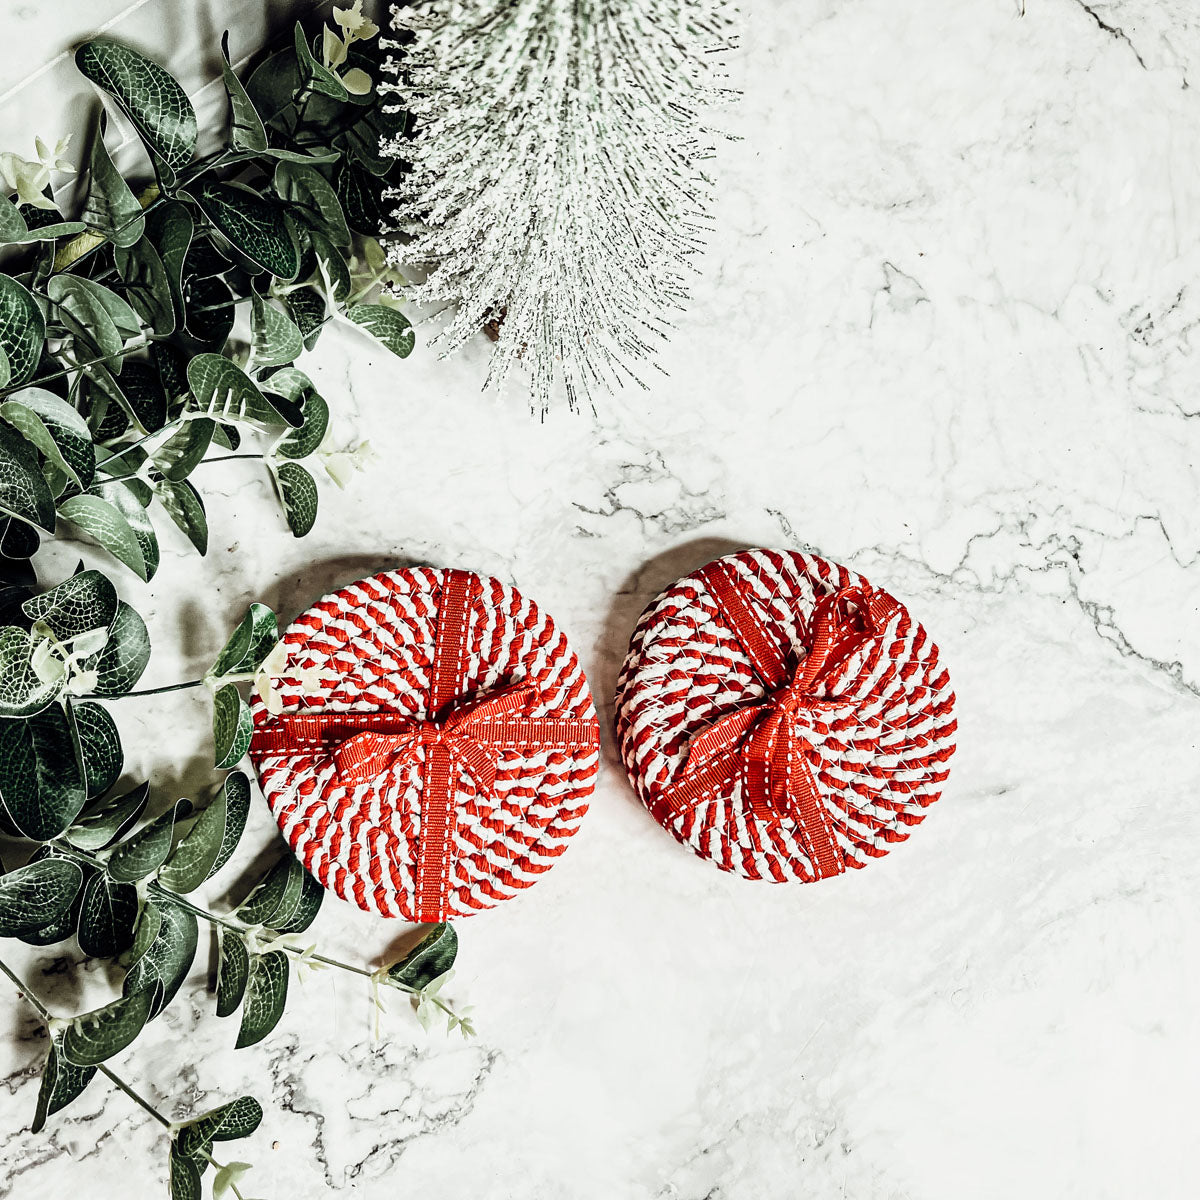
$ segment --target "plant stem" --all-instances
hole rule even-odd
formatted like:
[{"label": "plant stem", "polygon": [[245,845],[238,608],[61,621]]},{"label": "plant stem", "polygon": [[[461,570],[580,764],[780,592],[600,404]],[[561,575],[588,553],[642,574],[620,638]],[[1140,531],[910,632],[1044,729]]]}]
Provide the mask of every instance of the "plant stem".
[{"label": "plant stem", "polygon": [[138,1093],[120,1077],[100,1062],[96,1068],[106,1077],[164,1127],[169,1127],[170,1121],[147,1100]]},{"label": "plant stem", "polygon": [[201,465],[239,460],[246,460],[255,459],[262,460],[267,457],[265,452],[239,453],[202,459],[197,465]]},{"label": "plant stem", "polygon": [[[123,1079],[102,1063],[97,1065],[97,1069],[164,1127],[169,1126],[170,1121],[147,1100],[137,1092]],[[0,969],[16,986],[21,996],[37,1011],[44,1021],[48,1023],[55,1018],[44,1004],[6,963],[0,960]]]},{"label": "plant stem", "polygon": [[105,355],[73,364],[56,371],[19,384],[0,389],[0,397],[6,396],[12,393],[26,388],[35,387],[62,377],[76,371],[81,371],[91,366],[102,364],[115,357],[122,358],[146,348],[150,343],[149,339],[125,347],[115,355]]},{"label": "plant stem", "polygon": [[119,697],[111,697],[115,699],[134,697],[142,697],[172,692],[196,687],[201,685],[206,681],[202,678],[194,680],[152,688],[133,691],[128,692]]}]

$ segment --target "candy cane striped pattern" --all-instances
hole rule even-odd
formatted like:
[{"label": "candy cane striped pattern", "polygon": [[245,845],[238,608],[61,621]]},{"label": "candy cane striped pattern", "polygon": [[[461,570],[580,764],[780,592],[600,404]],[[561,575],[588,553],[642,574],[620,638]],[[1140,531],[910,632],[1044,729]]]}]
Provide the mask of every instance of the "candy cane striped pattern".
[{"label": "candy cane striped pattern", "polygon": [[[283,636],[289,658],[273,685],[286,713],[395,711],[415,720],[426,720],[441,591],[448,572],[428,567],[385,572],[331,593],[295,620]],[[313,749],[267,754],[251,751],[264,794],[287,841],[312,875],[342,898],[381,915],[416,920],[414,875],[422,820],[421,757],[351,787],[341,782],[328,753]],[[501,751],[493,800],[480,795],[465,772],[459,780],[450,845],[444,918],[452,920],[492,906],[533,883],[561,854],[583,818],[599,766],[598,747],[582,753]],[[475,590],[460,667],[463,697],[490,692],[506,684],[525,682],[536,687],[539,699],[529,716],[573,718],[597,725],[595,709],[577,658],[550,618],[514,589],[492,578],[472,576]],[[256,728],[271,717],[257,697],[251,704]]]},{"label": "candy cane striped pattern", "polygon": [[[884,631],[837,667],[824,690],[821,706],[801,713],[808,762],[845,865],[860,868],[906,838],[941,792],[955,744],[954,696],[935,644],[902,605],[889,618]],[[616,731],[621,755],[639,797],[649,808],[664,786],[681,776],[691,738],[733,709],[762,699],[765,689],[746,652],[699,574],[678,580],[649,606],[638,622],[618,683]],[[744,801],[742,780],[736,776],[718,793],[663,821],[675,838],[721,868],[753,879],[810,882],[818,876],[797,821],[782,815],[755,816]],[[743,597],[795,666],[808,649],[808,620],[818,599],[845,587],[870,586],[849,569],[809,554],[753,549],[722,558]]]}]

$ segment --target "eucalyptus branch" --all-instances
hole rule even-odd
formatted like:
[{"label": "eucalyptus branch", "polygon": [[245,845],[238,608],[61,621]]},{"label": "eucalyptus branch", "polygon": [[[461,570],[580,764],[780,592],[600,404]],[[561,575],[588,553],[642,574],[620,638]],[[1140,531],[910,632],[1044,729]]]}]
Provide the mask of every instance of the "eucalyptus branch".
[{"label": "eucalyptus branch", "polygon": [[[123,1079],[104,1064],[96,1064],[96,1069],[106,1077],[164,1127],[170,1127],[170,1121],[145,1098]],[[7,976],[17,989],[19,996],[34,1008],[48,1026],[59,1018],[54,1017],[46,1006],[28,986],[4,961],[0,959],[0,970]]]}]

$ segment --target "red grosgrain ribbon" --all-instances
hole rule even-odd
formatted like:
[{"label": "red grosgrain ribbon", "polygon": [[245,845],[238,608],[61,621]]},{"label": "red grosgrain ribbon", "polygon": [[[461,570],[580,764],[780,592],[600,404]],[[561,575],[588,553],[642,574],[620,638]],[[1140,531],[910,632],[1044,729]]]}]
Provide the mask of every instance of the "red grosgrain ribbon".
[{"label": "red grosgrain ribbon", "polygon": [[819,599],[809,620],[809,651],[792,672],[777,638],[767,629],[724,563],[716,562],[703,569],[700,574],[769,694],[763,702],[738,709],[714,722],[691,739],[683,774],[654,797],[653,809],[661,821],[728,787],[740,775],[750,811],[761,820],[786,815],[795,820],[806,853],[819,878],[842,873],[846,867],[804,750],[808,747],[798,713],[831,705],[817,694],[831,673],[870,638],[879,636],[899,604],[887,593],[865,587],[848,587]]},{"label": "red grosgrain ribbon", "polygon": [[461,690],[474,576],[462,571],[449,571],[440,600],[426,720],[416,720],[397,712],[309,712],[281,715],[264,724],[254,733],[254,749],[257,754],[329,752],[340,780],[349,787],[365,783],[392,768],[415,761],[423,748],[421,790],[422,814],[416,872],[416,908],[423,923],[444,920],[451,860],[459,779],[465,774],[473,781],[480,795],[492,801],[500,755],[503,750],[556,750],[573,755],[596,747],[595,725],[583,720],[521,716],[540,697],[530,684],[513,684],[490,694],[453,705]]}]

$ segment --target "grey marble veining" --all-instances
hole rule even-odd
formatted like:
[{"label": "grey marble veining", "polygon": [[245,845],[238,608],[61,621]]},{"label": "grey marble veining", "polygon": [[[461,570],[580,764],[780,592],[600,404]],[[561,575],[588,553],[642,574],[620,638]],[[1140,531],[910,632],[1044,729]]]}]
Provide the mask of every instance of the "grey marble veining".
[{"label": "grey marble veining", "polygon": [[[813,887],[779,888],[729,878],[680,849],[636,804],[611,753],[585,827],[559,865],[523,897],[464,923],[454,998],[476,1004],[477,1041],[425,1037],[395,996],[376,1042],[370,995],[351,978],[320,973],[295,986],[288,1016],[267,1043],[235,1053],[233,1026],[213,1018],[203,951],[181,1000],[118,1063],[179,1116],[251,1090],[268,1110],[260,1132],[235,1155],[257,1163],[247,1194],[635,1200],[1132,1198],[1192,1196],[1200,935],[1196,920],[1200,699],[1200,371],[1195,348],[1200,319],[1200,17],[1188,0],[1027,1],[935,0],[904,6],[881,0],[747,0],[744,45],[733,68],[743,95],[718,165],[717,236],[654,386],[606,401],[596,416],[530,419],[519,393],[500,403],[480,393],[487,343],[442,363],[422,347],[398,365],[344,329],[328,334],[308,363],[347,442],[368,435],[379,457],[345,492],[324,485],[315,533],[292,540],[254,463],[205,467],[213,549],[203,565],[165,528],[163,568],[150,589],[125,578],[156,639],[148,686],[202,669],[251,598],[291,616],[327,587],[402,561],[423,560],[499,573],[539,600],[574,640],[604,712],[635,616],[664,583],[732,545],[807,546],[852,565],[905,599],[941,643],[959,694],[960,744],[948,793],[909,842],[872,868]],[[157,1127],[101,1081],[37,1138],[27,1133],[44,1045],[29,1014],[12,1003],[0,1052],[0,1196],[110,1195],[160,1188],[166,1152]],[[147,3],[116,26],[198,86],[217,53],[212,31],[232,23],[248,47],[261,33],[259,6]],[[167,790],[203,776],[204,706],[188,694],[120,709],[132,771],[151,771]],[[4,12],[6,81],[34,70],[15,38],[25,28],[43,61],[119,3],[56,27],[61,8],[29,0]],[[328,950],[374,963],[403,932],[330,901],[313,931]],[[5,147],[69,126],[49,71],[0,105]],[[44,951],[25,959],[31,978],[61,1012],[102,1001],[112,983],[99,967],[81,976]],[[270,845],[270,819],[259,809],[248,846]],[[230,867],[208,894],[216,904],[237,875]]]}]

